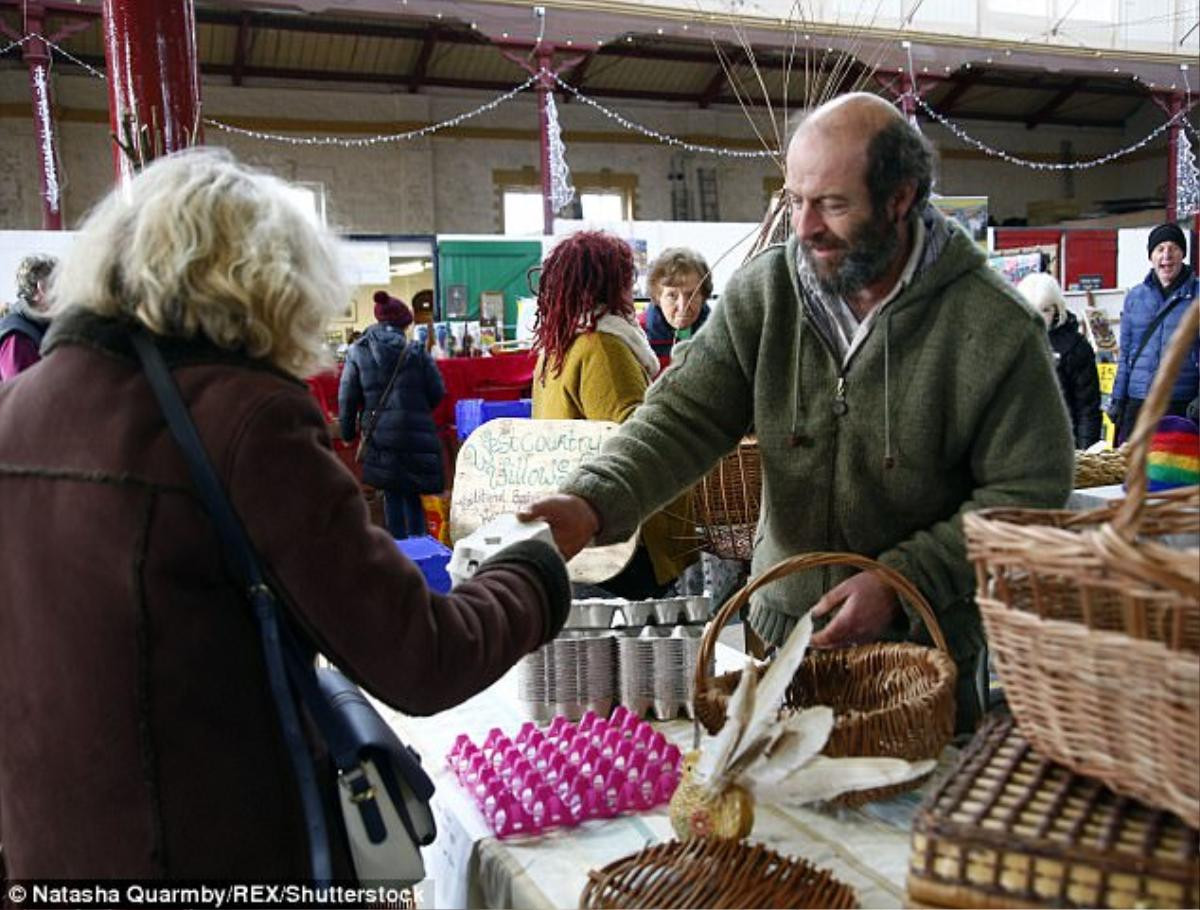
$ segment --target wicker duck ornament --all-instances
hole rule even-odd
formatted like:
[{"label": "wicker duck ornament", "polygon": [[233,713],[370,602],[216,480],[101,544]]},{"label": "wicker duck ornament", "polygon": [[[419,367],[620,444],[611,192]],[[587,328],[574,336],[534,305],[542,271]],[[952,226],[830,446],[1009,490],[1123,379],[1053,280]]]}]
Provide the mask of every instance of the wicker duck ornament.
[{"label": "wicker duck ornament", "polygon": [[752,830],[755,795],[769,792],[772,802],[796,805],[825,801],[847,792],[900,784],[929,774],[937,764],[932,760],[909,762],[902,759],[854,757],[832,758],[820,755],[834,727],[834,712],[829,706],[815,706],[780,715],[787,688],[804,658],[814,629],[811,614],[804,614],[759,681],[748,666],[728,702],[724,727],[700,749],[688,754],[680,781],[668,808],[674,830],[681,839],[710,836],[741,838]]}]

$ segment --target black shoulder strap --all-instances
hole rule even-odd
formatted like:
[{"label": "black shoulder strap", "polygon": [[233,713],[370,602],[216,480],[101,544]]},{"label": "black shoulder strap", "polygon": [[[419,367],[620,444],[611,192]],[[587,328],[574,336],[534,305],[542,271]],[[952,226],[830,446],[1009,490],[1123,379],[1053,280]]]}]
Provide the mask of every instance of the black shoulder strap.
[{"label": "black shoulder strap", "polygon": [[378,422],[378,414],[385,406],[397,379],[407,359],[411,343],[407,342],[400,354],[395,367],[382,393],[370,415],[371,423],[369,428],[364,426],[362,444],[358,447],[361,453],[368,445]]},{"label": "black shoulder strap", "polygon": [[1180,295],[1158,312],[1147,328],[1132,358],[1129,362],[1129,369],[1132,369],[1137,360],[1143,352],[1154,332],[1172,310],[1186,299],[1186,295]]},{"label": "black shoulder strap", "polygon": [[130,337],[172,433],[186,458],[192,478],[219,533],[232,568],[244,585],[259,627],[270,687],[299,789],[307,826],[314,881],[320,885],[332,881],[332,867],[328,832],[312,759],[302,732],[296,704],[288,684],[289,676],[299,691],[337,760],[343,757],[336,721],[329,727],[329,708],[319,696],[313,667],[306,663],[287,625],[280,622],[278,602],[264,580],[256,554],[208,458],[201,439],[158,348],[148,333],[139,329]]}]

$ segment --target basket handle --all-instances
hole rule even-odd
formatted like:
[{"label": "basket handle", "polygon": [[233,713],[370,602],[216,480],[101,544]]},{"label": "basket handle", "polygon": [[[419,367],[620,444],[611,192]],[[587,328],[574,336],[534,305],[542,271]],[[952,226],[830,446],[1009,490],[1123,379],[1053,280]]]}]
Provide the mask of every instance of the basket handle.
[{"label": "basket handle", "polygon": [[834,565],[849,565],[874,574],[910,603],[921,617],[937,647],[945,653],[950,654],[948,645],[933,610],[918,589],[903,575],[875,560],[857,554],[833,552],[813,552],[795,555],[779,562],[747,584],[727,600],[707,626],[702,639],[695,670],[695,692],[703,691],[707,686],[706,669],[715,652],[715,645],[721,630],[733,613],[747,603],[754,592],[774,581],[792,574],[810,569]]},{"label": "basket handle", "polygon": [[1170,342],[1152,383],[1150,391],[1141,409],[1130,441],[1126,475],[1127,494],[1112,520],[1113,529],[1125,540],[1132,541],[1138,534],[1145,503],[1148,481],[1146,473],[1146,464],[1153,435],[1168,406],[1173,385],[1188,354],[1200,331],[1200,298],[1190,303]]}]

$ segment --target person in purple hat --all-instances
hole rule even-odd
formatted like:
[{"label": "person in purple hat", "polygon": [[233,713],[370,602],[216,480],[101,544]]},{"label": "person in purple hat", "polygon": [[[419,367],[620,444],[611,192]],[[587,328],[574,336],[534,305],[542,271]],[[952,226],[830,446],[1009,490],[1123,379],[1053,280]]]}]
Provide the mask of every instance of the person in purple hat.
[{"label": "person in purple hat", "polygon": [[442,453],[432,413],[445,394],[444,382],[431,357],[420,343],[410,341],[407,334],[414,317],[407,304],[382,289],[374,294],[376,322],[349,349],[339,387],[339,416],[343,440],[359,439],[358,457],[363,467],[363,482],[383,491],[386,525],[394,538],[425,535],[426,524],[420,494],[440,493],[444,488]]},{"label": "person in purple hat", "polygon": [[[1170,339],[1186,313],[1188,303],[1198,296],[1197,276],[1184,260],[1188,247],[1184,233],[1176,224],[1167,222],[1154,228],[1149,235],[1147,248],[1151,268],[1143,281],[1130,289],[1124,301],[1120,322],[1120,342],[1118,368],[1107,413],[1116,428],[1115,444],[1120,444],[1130,437]],[[1166,414],[1184,416],[1197,395],[1200,378],[1200,345],[1194,344],[1175,381]]]}]

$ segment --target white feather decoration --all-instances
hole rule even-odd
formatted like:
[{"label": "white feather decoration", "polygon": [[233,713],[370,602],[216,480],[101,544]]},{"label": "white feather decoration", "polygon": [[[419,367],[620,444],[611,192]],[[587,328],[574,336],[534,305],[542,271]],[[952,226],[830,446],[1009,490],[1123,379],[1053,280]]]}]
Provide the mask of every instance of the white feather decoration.
[{"label": "white feather decoration", "polygon": [[[771,793],[774,800],[798,805],[829,800],[851,791],[890,786],[919,778],[932,772],[937,762],[929,760],[912,763],[897,758],[830,758],[818,755],[813,757],[800,769],[773,785]],[[752,784],[756,782],[754,776],[745,781]]]},{"label": "white feather decoration", "polygon": [[810,612],[806,612],[797,623],[783,646],[775,655],[759,683],[756,702],[738,748],[731,757],[731,762],[737,762],[741,752],[758,744],[763,734],[775,724],[787,690],[797,670],[803,662],[813,631],[813,621]]},{"label": "white feather decoration", "polygon": [[850,791],[880,788],[913,780],[930,773],[937,764],[933,760],[910,763],[902,759],[857,757],[831,758],[819,754],[831,735],[835,720],[831,707],[815,706],[779,717],[786,691],[806,653],[813,629],[811,616],[807,613],[798,623],[759,681],[749,663],[728,703],[724,727],[699,754],[692,781],[714,801],[731,787],[769,794],[773,801],[800,804],[828,800]]},{"label": "white feather decoration", "polygon": [[704,784],[715,792],[720,791],[728,774],[730,758],[737,746],[742,733],[746,728],[756,701],[757,678],[752,660],[748,662],[741,674],[738,685],[728,701],[726,708],[726,722],[710,744],[701,754],[694,772],[696,782]]}]

